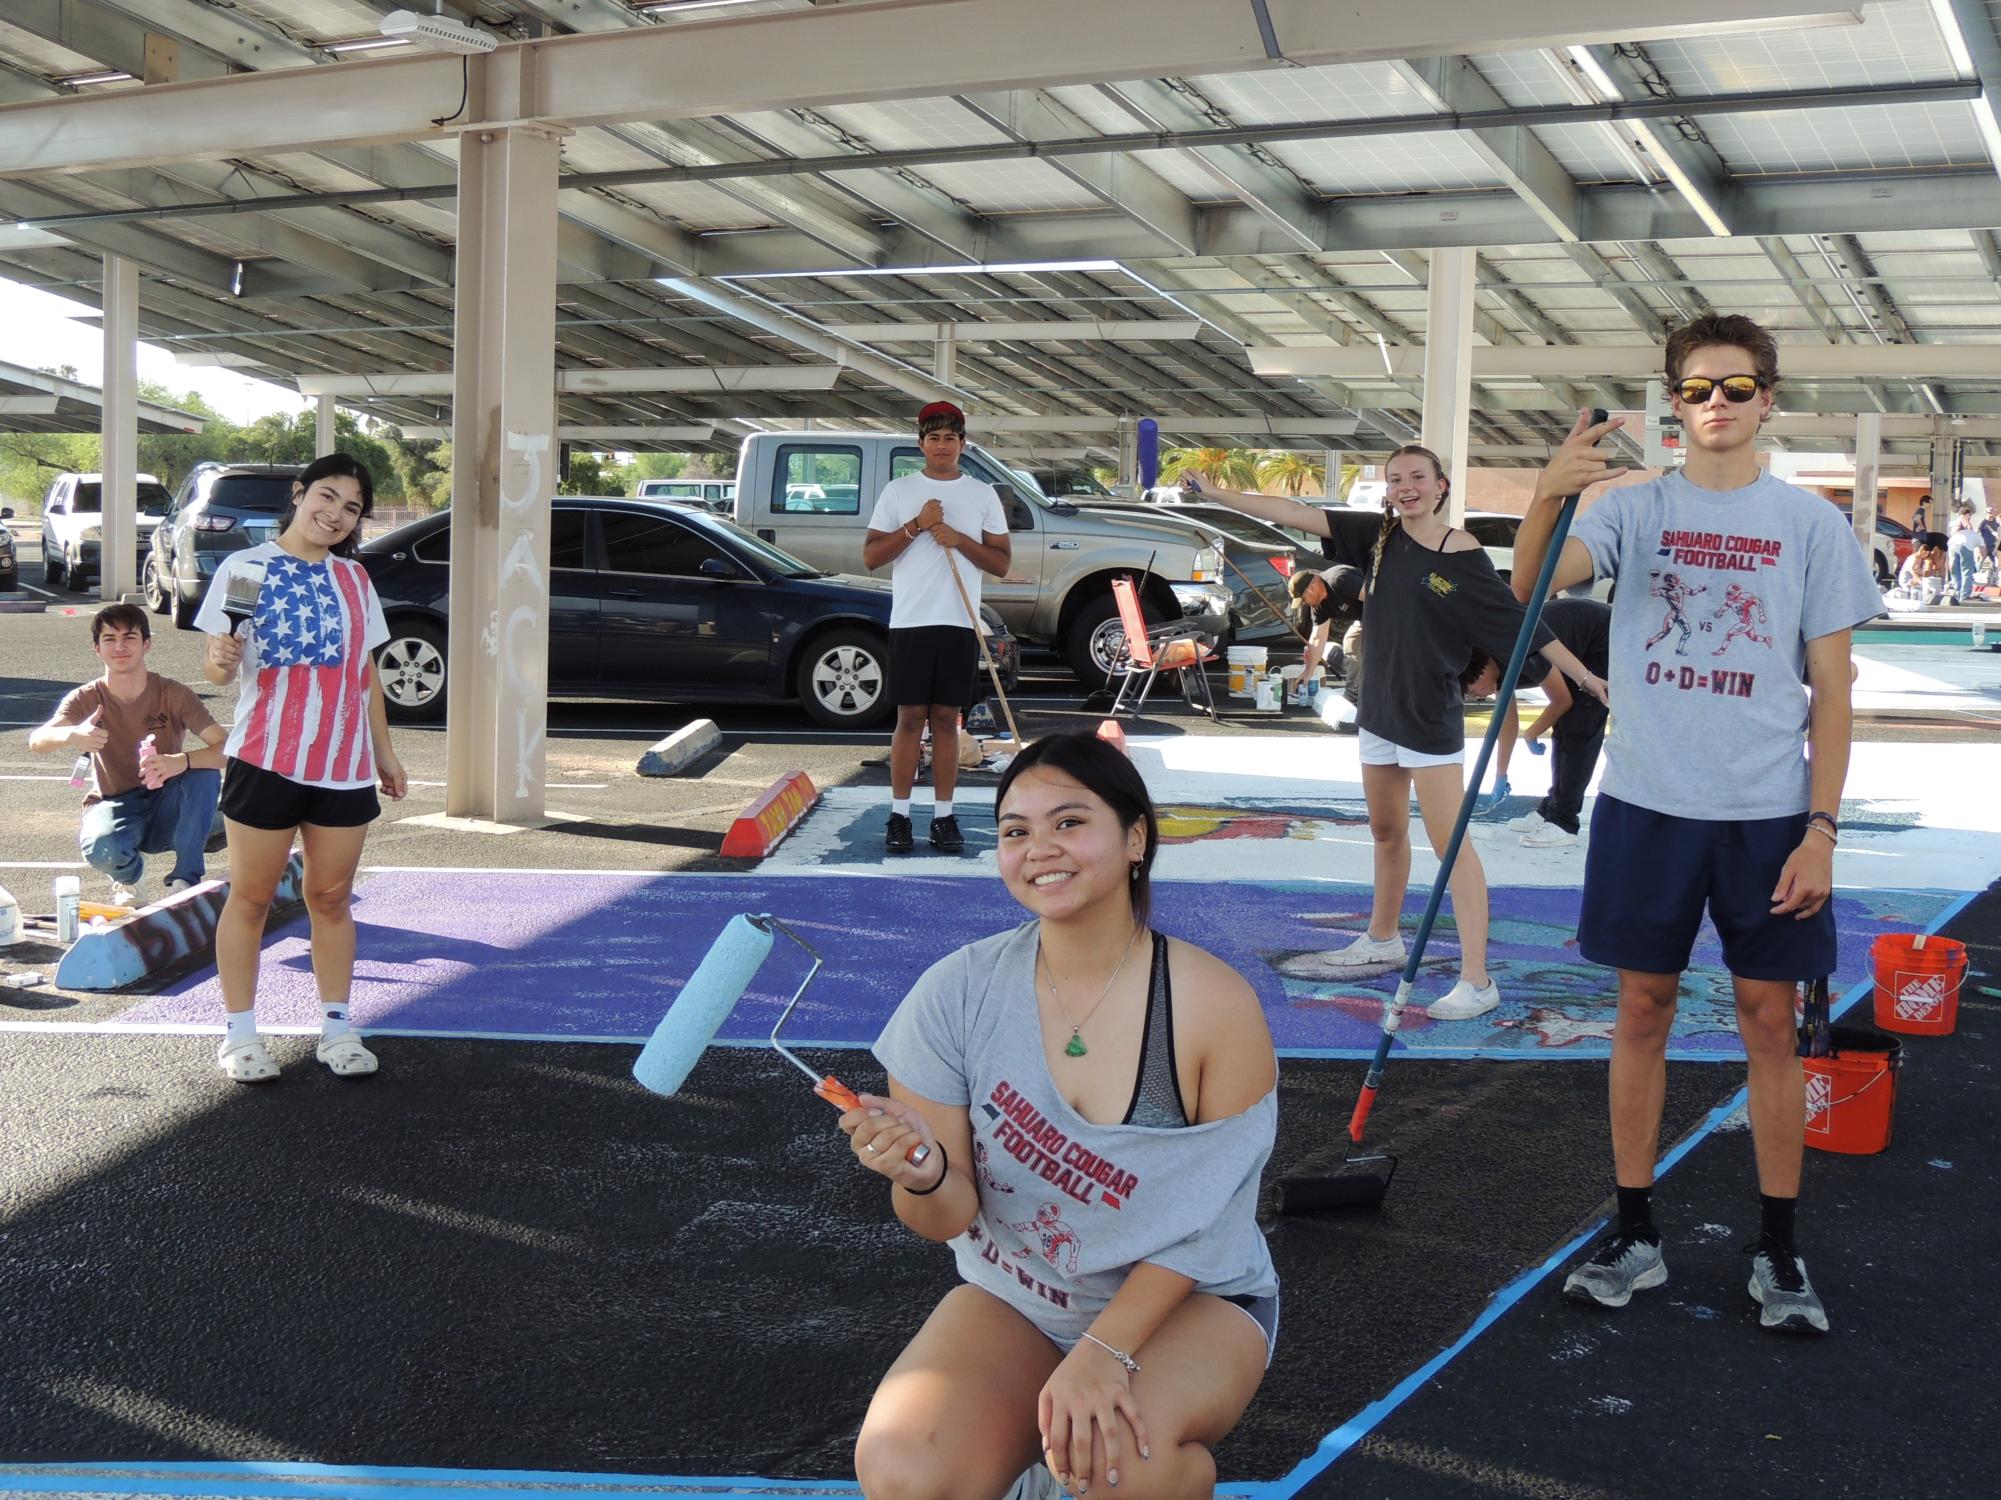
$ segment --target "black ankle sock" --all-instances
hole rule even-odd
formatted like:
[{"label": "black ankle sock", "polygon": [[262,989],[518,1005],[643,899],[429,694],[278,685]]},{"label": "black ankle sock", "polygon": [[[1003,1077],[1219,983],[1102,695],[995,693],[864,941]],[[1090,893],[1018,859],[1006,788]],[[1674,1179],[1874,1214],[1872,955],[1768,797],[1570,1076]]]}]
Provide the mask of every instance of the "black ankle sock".
[{"label": "black ankle sock", "polygon": [[1620,1233],[1657,1241],[1659,1237],[1651,1216],[1651,1186],[1635,1188],[1616,1186],[1618,1209],[1618,1229]]},{"label": "black ankle sock", "polygon": [[1760,1194],[1761,1222],[1761,1241],[1769,1248],[1795,1255],[1794,1228],[1797,1197],[1776,1197]]}]

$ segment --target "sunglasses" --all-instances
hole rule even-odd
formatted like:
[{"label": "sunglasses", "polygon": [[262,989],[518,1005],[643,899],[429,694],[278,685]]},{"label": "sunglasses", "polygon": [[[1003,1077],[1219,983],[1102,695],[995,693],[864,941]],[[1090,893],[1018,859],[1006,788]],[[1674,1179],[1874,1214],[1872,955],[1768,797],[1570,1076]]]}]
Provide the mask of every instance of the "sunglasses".
[{"label": "sunglasses", "polygon": [[1700,406],[1708,403],[1714,390],[1720,385],[1728,402],[1739,404],[1751,400],[1763,386],[1763,382],[1753,374],[1727,376],[1720,380],[1692,376],[1681,380],[1675,387],[1676,395],[1685,404]]}]

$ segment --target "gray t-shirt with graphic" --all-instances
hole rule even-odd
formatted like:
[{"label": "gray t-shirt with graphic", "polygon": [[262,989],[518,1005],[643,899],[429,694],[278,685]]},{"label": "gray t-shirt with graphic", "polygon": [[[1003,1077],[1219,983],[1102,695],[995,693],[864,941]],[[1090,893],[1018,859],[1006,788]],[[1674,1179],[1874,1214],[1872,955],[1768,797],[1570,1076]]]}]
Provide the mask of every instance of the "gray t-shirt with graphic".
[{"label": "gray t-shirt with graphic", "polygon": [[1765,474],[1746,487],[1728,491],[1704,490],[1677,472],[1608,493],[1576,521],[1571,534],[1588,549],[1596,576],[1616,579],[1610,665],[1611,715],[1603,793],[1672,816],[1721,821],[1786,816],[1807,810],[1811,784],[1804,750],[1809,708],[1804,673],[1806,642],[1858,625],[1884,612],[1873,574],[1845,517],[1827,500]]},{"label": "gray t-shirt with graphic", "polygon": [[1142,1261],[1193,1279],[1198,1290],[1220,1296],[1274,1296],[1278,1284],[1267,1244],[1255,1220],[1260,1174],[1276,1135],[1276,1090],[1239,1115],[1178,1128],[1092,1123],[1076,1113],[1051,1079],[1037,1014],[1034,972],[1040,925],[1032,921],[949,954],[922,975],[881,1034],[873,1050],[891,1077],[924,1098],[968,1110],[980,1212],[966,1232],[952,1241],[961,1278],[1009,1302],[1051,1339],[1072,1346]]}]

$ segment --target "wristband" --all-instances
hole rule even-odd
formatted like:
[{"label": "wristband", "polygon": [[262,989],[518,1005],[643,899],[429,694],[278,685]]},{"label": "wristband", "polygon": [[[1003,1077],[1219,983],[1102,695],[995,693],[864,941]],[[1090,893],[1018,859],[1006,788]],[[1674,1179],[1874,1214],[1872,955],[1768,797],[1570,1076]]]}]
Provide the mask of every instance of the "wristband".
[{"label": "wristband", "polygon": [[926,1196],[936,1193],[944,1184],[949,1173],[949,1160],[941,1140],[934,1145],[941,1163],[941,1173],[939,1179],[931,1186],[922,1190],[912,1189],[902,1184],[896,1184],[911,1196]]},{"label": "wristband", "polygon": [[1809,829],[1818,828],[1833,841],[1838,843],[1839,827],[1837,820],[1832,814],[1822,811],[1812,811],[1807,816],[1807,825]]},{"label": "wristband", "polygon": [[1817,831],[1828,837],[1831,843],[1838,845],[1838,836],[1831,828],[1824,824],[1816,821],[1808,823],[1808,832]]},{"label": "wristband", "polygon": [[915,523],[914,519],[906,523],[902,529],[907,538],[914,541],[919,533],[914,529]]},{"label": "wristband", "polygon": [[1089,1341],[1105,1351],[1125,1367],[1129,1374],[1139,1374],[1141,1367],[1127,1352],[1120,1350],[1093,1335],[1087,1331],[1082,1334],[1082,1338]]}]

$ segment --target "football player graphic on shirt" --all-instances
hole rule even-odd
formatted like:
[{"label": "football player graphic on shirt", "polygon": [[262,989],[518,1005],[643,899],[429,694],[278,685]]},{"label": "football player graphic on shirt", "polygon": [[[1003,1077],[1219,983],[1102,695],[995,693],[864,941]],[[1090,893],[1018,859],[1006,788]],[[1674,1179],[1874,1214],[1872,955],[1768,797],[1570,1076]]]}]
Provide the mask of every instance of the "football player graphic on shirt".
[{"label": "football player graphic on shirt", "polygon": [[1689,600],[1706,592],[1706,587],[1687,584],[1675,573],[1649,573],[1654,582],[1649,591],[1651,595],[1664,601],[1668,609],[1661,628],[1645,643],[1645,649],[1651,649],[1665,638],[1671,630],[1679,630],[1680,635],[1675,647],[1675,654],[1687,656],[1686,647],[1692,633],[1685,612]]},{"label": "football player graphic on shirt", "polygon": [[[1734,620],[1721,643],[1711,655],[1718,656],[1723,654],[1739,635],[1747,637],[1754,643],[1769,646],[1773,644],[1772,636],[1759,632],[1758,627],[1768,625],[1766,610],[1758,596],[1747,592],[1738,584],[1732,583],[1726,591],[1723,604],[1711,612],[1710,620],[1730,615]],[[1705,621],[1704,630],[1711,628]]]},{"label": "football player graphic on shirt", "polygon": [[1002,1183],[994,1175],[989,1164],[987,1147],[984,1142],[976,1139],[973,1148],[976,1178],[981,1187],[1000,1193],[1011,1195],[1016,1189],[1011,1185]]},{"label": "football player graphic on shirt", "polygon": [[1034,1237],[1040,1242],[1042,1257],[1051,1267],[1061,1270],[1065,1275],[1074,1275],[1078,1272],[1081,1243],[1076,1233],[1061,1217],[1060,1206],[1047,1202],[1037,1212],[1032,1220],[1021,1223],[1011,1223],[1007,1226],[1018,1233]]}]

